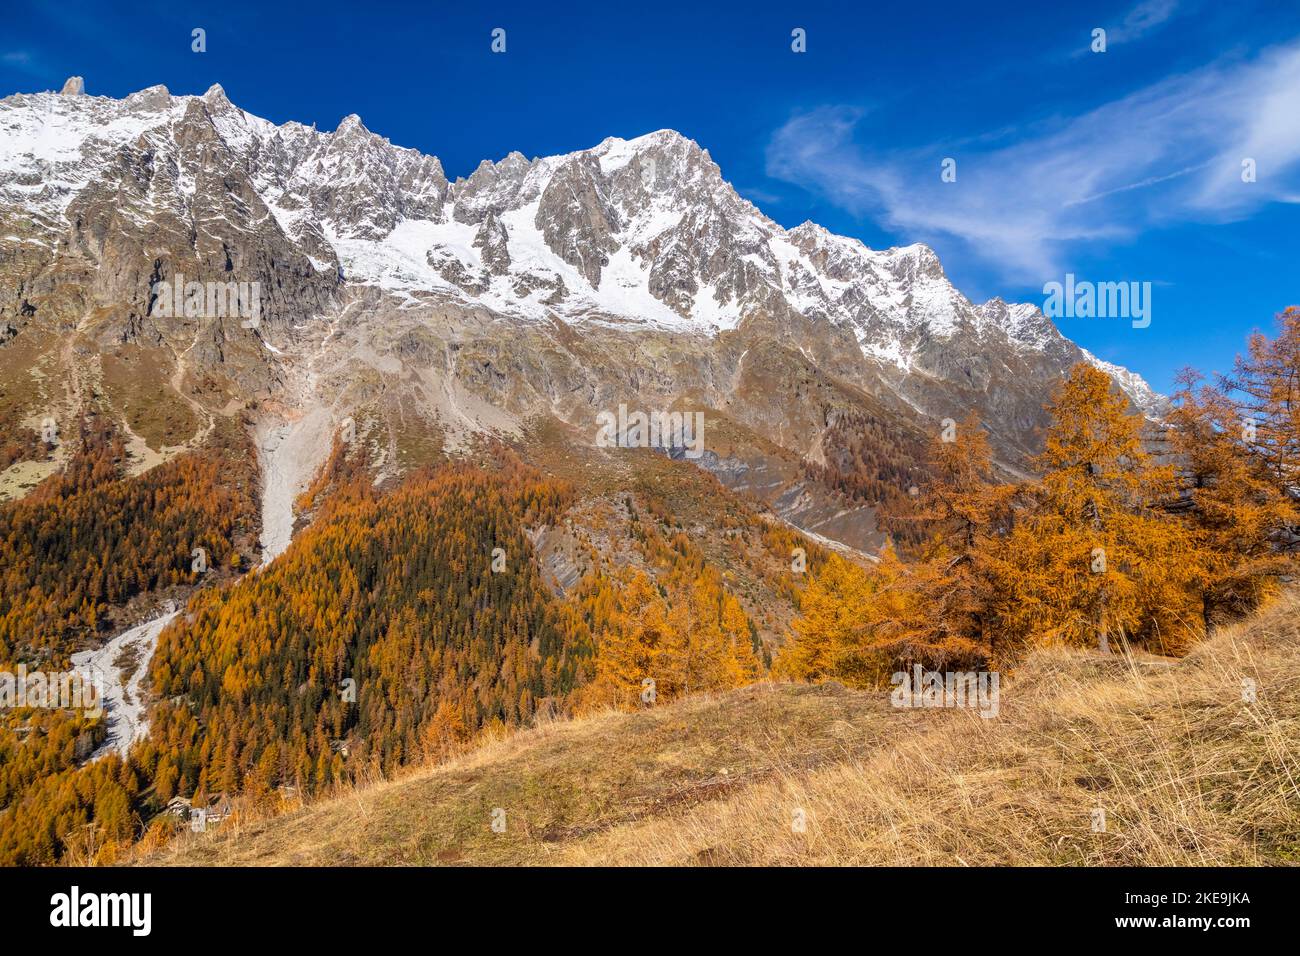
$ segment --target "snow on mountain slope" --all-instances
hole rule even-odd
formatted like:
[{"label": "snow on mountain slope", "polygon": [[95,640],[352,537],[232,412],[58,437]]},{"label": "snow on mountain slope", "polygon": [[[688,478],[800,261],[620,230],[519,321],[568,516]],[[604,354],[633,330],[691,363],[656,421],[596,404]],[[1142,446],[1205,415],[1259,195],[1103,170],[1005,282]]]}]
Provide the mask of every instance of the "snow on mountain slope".
[{"label": "snow on mountain slope", "polygon": [[1087,358],[1106,370],[1139,407],[1150,412],[1159,398],[1137,374],[1098,361],[1069,342],[1034,305],[991,302],[973,306],[948,280],[933,249],[917,244],[878,252],[809,222],[787,231],[737,194],[704,149],[672,130],[662,130],[629,140],[610,138],[590,149],[532,160],[513,152],[498,163],[484,161],[469,177],[449,182],[437,158],[394,145],[348,115],[332,133],[292,122],[278,125],[239,110],[216,85],[201,96],[173,96],[160,85],[121,99],[48,93],[12,96],[0,101],[0,207],[27,210],[36,228],[22,240],[54,244],[70,202],[127,153],[169,173],[149,182],[147,203],[123,214],[147,218],[152,208],[185,208],[198,201],[195,161],[182,159],[198,125],[208,124],[226,161],[242,169],[278,228],[319,273],[338,274],[348,286],[374,286],[410,306],[454,301],[525,321],[636,325],[705,336],[736,327],[752,316],[811,319],[852,333],[865,360],[879,364],[887,376],[944,375],[951,356],[997,355],[996,366],[1014,366],[1018,356],[1051,355],[1055,365]]},{"label": "snow on mountain slope", "polygon": [[1123,391],[1128,394],[1138,408],[1150,413],[1161,408],[1166,402],[1165,397],[1155,392],[1141,376],[1121,366],[1102,360],[1087,350],[1080,348],[1086,360],[1110,376]]},{"label": "snow on mountain slope", "polygon": [[63,213],[75,196],[98,178],[120,149],[150,141],[150,134],[178,120],[186,108],[183,98],[171,98],[163,87],[152,87],[119,101],[107,98],[49,93],[19,94],[0,100],[0,202],[19,206],[52,230],[60,227]]}]

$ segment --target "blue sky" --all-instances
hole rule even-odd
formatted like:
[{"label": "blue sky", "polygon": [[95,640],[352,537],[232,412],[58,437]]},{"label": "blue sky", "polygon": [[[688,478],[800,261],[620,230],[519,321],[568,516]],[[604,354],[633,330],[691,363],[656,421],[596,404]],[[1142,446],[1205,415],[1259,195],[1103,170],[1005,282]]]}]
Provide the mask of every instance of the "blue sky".
[{"label": "blue sky", "polygon": [[[564,152],[669,126],[699,141],[740,191],[786,227],[810,219],[878,248],[922,240],[937,249],[953,282],[971,298],[1043,302],[1043,283],[1065,278],[1152,282],[1152,323],[1142,330],[1121,319],[1060,319],[1063,332],[1102,357],[1134,368],[1164,390],[1182,365],[1224,370],[1252,328],[1271,329],[1273,314],[1300,298],[1300,3],[1150,0],[1103,3],[845,3],[570,3],[559,13],[542,4],[343,3],[324,0],[295,8],[271,2],[32,3],[9,0],[0,27],[0,93],[56,88],[71,74],[84,75],[88,93],[120,96],[160,82],[176,93],[199,93],[218,81],[238,106],[278,122],[294,119],[332,129],[349,112],[396,143],[436,154],[453,177],[516,149],[530,156]],[[491,53],[491,30],[506,29],[506,54]],[[791,30],[806,29],[807,53],[791,52]],[[1094,28],[1107,30],[1107,52],[1090,51]],[[206,30],[207,52],[190,51],[194,27]],[[944,158],[957,160],[955,183],[939,179]],[[1256,160],[1256,182],[1240,181],[1244,158]]]}]

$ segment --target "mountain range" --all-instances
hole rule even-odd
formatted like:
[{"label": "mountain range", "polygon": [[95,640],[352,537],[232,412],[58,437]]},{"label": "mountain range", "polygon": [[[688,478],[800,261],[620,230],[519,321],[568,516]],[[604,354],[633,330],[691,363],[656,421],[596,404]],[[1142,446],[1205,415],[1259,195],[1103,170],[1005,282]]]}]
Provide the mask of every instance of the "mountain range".
[{"label": "mountain range", "polygon": [[[0,427],[67,434],[79,409],[92,398],[119,416],[135,472],[207,441],[220,421],[241,421],[255,437],[262,468],[262,549],[267,561],[286,548],[298,517],[294,507],[341,433],[364,443],[378,482],[490,436],[526,446],[547,428],[576,449],[596,445],[599,413],[618,409],[704,411],[706,451],[697,462],[734,491],[750,494],[794,526],[848,548],[870,551],[882,542],[874,508],[887,493],[904,493],[943,422],[978,415],[1006,472],[1023,475],[1039,445],[1045,403],[1066,369],[1083,360],[1104,369],[1139,411],[1158,417],[1164,401],[1134,372],[1102,362],[1066,338],[1035,304],[969,301],[949,281],[935,252],[921,243],[879,251],[808,222],[786,230],[737,193],[705,149],[671,129],[541,159],[515,152],[450,181],[437,157],[394,145],[351,114],[331,132],[293,122],[277,125],[239,109],[217,85],[201,96],[175,96],[159,85],[120,99],[88,95],[75,77],[58,93],[15,94],[0,102]],[[176,309],[162,291],[176,282],[255,287],[258,309]],[[0,493],[16,497],[62,464],[64,442],[52,454],[16,452],[0,463]],[[834,480],[867,463],[875,470],[866,491],[850,496]]]}]

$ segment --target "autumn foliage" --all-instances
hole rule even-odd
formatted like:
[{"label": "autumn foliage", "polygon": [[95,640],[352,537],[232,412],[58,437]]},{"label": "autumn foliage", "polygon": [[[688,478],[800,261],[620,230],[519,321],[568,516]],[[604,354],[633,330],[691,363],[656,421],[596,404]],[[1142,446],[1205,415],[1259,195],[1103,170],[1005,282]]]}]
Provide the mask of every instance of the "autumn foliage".
[{"label": "autumn foliage", "polygon": [[254,536],[256,525],[256,474],[248,448],[181,455],[133,479],[123,475],[124,446],[109,423],[91,413],[83,419],[76,450],[65,472],[47,479],[26,498],[0,508],[0,664],[40,650],[61,655],[81,642],[98,638],[106,623],[104,615],[139,595],[198,582],[192,551],[201,547],[214,570],[241,562],[239,543]]},{"label": "autumn foliage", "polygon": [[[201,803],[220,791],[258,802],[287,791],[303,795],[457,753],[477,738],[545,716],[615,708],[632,710],[694,694],[735,688],[764,677],[772,645],[759,639],[767,611],[737,584],[733,571],[652,488],[637,482],[614,508],[627,518],[627,539],[595,545],[578,583],[557,587],[534,550],[535,532],[570,520],[576,490],[497,448],[478,464],[448,463],[378,488],[365,460],[341,441],[298,507],[312,522],[271,566],[247,575],[244,551],[256,528],[255,473],[246,443],[184,455],[132,478],[123,473],[124,449],[111,428],[90,414],[69,467],[23,500],[0,506],[0,663],[60,659],[97,639],[121,610],[169,595],[189,598],[187,608],[163,633],[149,667],[150,733],[126,758],[85,759],[105,735],[101,722],[66,712],[8,712],[0,722],[0,863],[109,862],[144,831],[161,834],[163,805],[177,795]],[[1230,375],[1208,385],[1189,372],[1164,424],[1141,420],[1103,371],[1082,363],[1059,385],[1033,479],[1009,483],[979,422],[970,416],[937,438],[924,466],[901,465],[882,422],[844,418],[833,426],[842,455],[816,473],[853,497],[892,499],[894,538],[872,563],[824,550],[777,522],[729,514],[722,539],[752,539],[770,560],[771,591],[798,607],[798,617],[770,669],[775,677],[876,687],[902,668],[972,670],[1014,667],[1034,646],[1066,645],[1101,654],[1135,645],[1160,654],[1183,654],[1214,624],[1258,606],[1294,567],[1300,515],[1300,309],[1284,312],[1277,339],[1256,335]],[[222,572],[199,579],[189,563],[195,546]],[[800,549],[808,563],[787,571]]]},{"label": "autumn foliage", "polygon": [[552,520],[563,489],[538,477],[494,477],[469,466],[451,466],[413,478],[386,495],[364,480],[351,484],[273,566],[222,591],[203,592],[192,600],[186,616],[164,632],[152,662],[150,680],[162,702],[155,708],[150,739],[136,757],[157,785],[159,797],[251,790],[264,792],[288,784],[307,794],[367,770],[384,774],[412,760],[438,757],[489,724],[514,725],[531,719],[540,706],[561,706],[590,667],[591,649],[583,632],[567,632],[541,579],[524,531],[529,522]]},{"label": "autumn foliage", "polygon": [[1283,313],[1277,340],[1256,334],[1231,375],[1212,388],[1188,373],[1164,430],[1140,419],[1106,374],[1088,364],[1076,365],[1049,405],[1052,421],[1034,468],[1042,478],[1010,486],[995,479],[987,438],[970,417],[933,454],[933,477],[898,519],[918,529],[906,561],[888,546],[870,569],[837,558],[825,564],[805,591],[802,616],[773,667],[778,674],[804,680],[837,679],[856,686],[878,686],[891,672],[918,664],[939,670],[1013,666],[1031,646],[1068,645],[1106,653],[1128,644],[1164,654],[1184,654],[1212,622],[1256,607],[1294,564],[1295,545],[1300,541],[1300,309]]}]

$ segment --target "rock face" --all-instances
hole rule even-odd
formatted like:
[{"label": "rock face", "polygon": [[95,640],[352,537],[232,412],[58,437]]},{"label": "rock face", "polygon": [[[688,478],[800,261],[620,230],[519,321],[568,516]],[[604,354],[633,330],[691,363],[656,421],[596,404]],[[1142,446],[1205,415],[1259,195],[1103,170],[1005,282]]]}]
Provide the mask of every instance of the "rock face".
[{"label": "rock face", "polygon": [[67,79],[61,90],[61,95],[68,96],[75,96],[84,95],[84,81],[82,77],[78,76],[72,76]]},{"label": "rock face", "polygon": [[[1015,466],[1037,447],[1043,402],[1063,371],[1079,360],[1097,363],[1147,413],[1162,401],[1132,372],[1100,362],[1071,342],[1032,304],[970,303],[948,280],[935,253],[921,244],[878,251],[809,223],[787,231],[737,194],[704,149],[670,129],[532,161],[516,152],[449,183],[437,158],[394,145],[348,115],[332,133],[295,123],[276,125],[239,110],[216,85],[201,96],[174,96],[160,85],[121,99],[87,96],[74,76],[59,94],[19,94],[0,100],[0,348],[28,363],[74,338],[82,358],[133,347],[156,356],[150,373],[201,414],[230,414],[256,400],[260,416],[328,407],[338,420],[369,402],[409,427],[412,411],[448,436],[479,430],[515,432],[529,419],[551,416],[573,427],[576,440],[592,441],[595,415],[621,404],[652,410],[682,403],[709,409],[798,460],[825,461],[823,438],[834,423],[854,413],[911,436],[933,435],[936,420],[978,412],[1006,463]],[[160,307],[158,283],[258,284],[260,318]],[[723,471],[736,465],[729,452],[707,458]],[[46,368],[42,402],[56,391]]]},{"label": "rock face", "polygon": [[498,276],[508,274],[511,261],[509,251],[509,234],[495,212],[489,211],[482,221],[474,237],[473,246],[478,250],[484,266],[489,273]]}]

